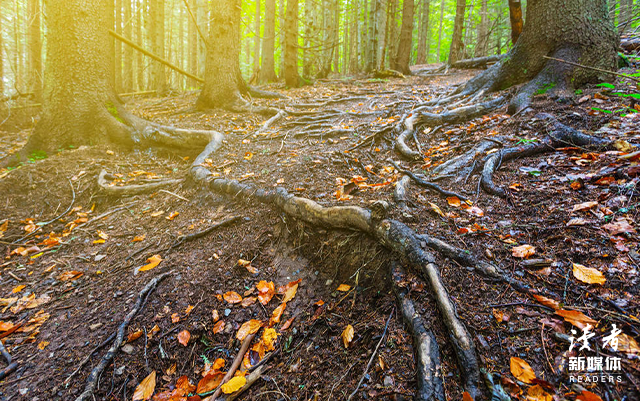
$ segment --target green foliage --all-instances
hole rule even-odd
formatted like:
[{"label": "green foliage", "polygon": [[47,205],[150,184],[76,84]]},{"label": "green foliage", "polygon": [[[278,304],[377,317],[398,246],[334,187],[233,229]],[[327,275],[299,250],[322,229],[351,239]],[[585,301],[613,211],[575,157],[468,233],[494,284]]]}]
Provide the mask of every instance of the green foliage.
[{"label": "green foliage", "polygon": [[35,161],[40,160],[46,159],[48,156],[46,152],[42,150],[36,150],[30,153],[28,161],[30,163],[35,163]]},{"label": "green foliage", "polygon": [[108,112],[120,122],[124,124],[125,123],[123,119],[120,117],[117,109],[114,103],[110,101],[108,101],[104,104],[107,108]]},{"label": "green foliage", "polygon": [[554,88],[556,85],[556,83],[549,83],[545,84],[535,92],[535,95],[541,95],[546,93],[550,90]]},{"label": "green foliage", "polygon": [[595,86],[600,87],[602,87],[610,89],[615,89],[615,85],[608,83],[601,83]]}]

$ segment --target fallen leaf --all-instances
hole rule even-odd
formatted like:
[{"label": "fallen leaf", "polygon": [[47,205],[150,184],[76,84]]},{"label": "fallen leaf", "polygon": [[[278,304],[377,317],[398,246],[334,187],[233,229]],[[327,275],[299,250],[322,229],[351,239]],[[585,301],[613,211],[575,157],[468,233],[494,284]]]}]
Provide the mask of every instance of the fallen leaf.
[{"label": "fallen leaf", "polygon": [[336,290],[338,291],[345,292],[349,291],[351,288],[351,286],[346,284],[340,284]]},{"label": "fallen leaf", "polygon": [[230,394],[235,392],[242,388],[246,383],[246,378],[243,376],[236,376],[232,378],[226,383],[221,386],[221,389],[224,394]]},{"label": "fallen leaf", "polygon": [[43,350],[47,347],[46,346],[50,344],[50,342],[46,341],[42,341],[37,345],[38,349]]},{"label": "fallen leaf", "polygon": [[238,265],[247,269],[247,271],[248,271],[253,274],[257,274],[258,272],[258,270],[253,266],[252,266],[250,261],[242,259],[239,259],[238,261]]},{"label": "fallen leaf", "polygon": [[270,326],[271,324],[280,322],[280,319],[286,307],[286,303],[283,303],[275,309],[272,313],[272,315],[270,319]]},{"label": "fallen leaf", "polygon": [[284,303],[288,302],[295,297],[295,296],[297,292],[298,286],[301,281],[301,279],[288,283],[286,286],[280,287],[279,286],[278,292],[280,293],[284,293],[284,297],[282,301]]},{"label": "fallen leaf", "polygon": [[247,307],[254,304],[256,302],[257,298],[255,297],[247,297],[242,300],[241,305],[243,307]]},{"label": "fallen leaf", "polygon": [[465,401],[474,401],[472,396],[468,392],[464,391],[463,394],[462,400]]},{"label": "fallen leaf", "polygon": [[144,379],[140,383],[136,388],[133,395],[132,401],[144,400],[144,401],[149,399],[152,395],[155,389],[156,383],[156,372],[154,371]]},{"label": "fallen leaf", "polygon": [[157,267],[162,260],[161,256],[156,254],[152,256],[146,260],[147,264],[139,269],[139,271],[147,271]]},{"label": "fallen leaf", "polygon": [[249,161],[252,159],[253,155],[253,153],[251,152],[246,152],[244,156],[244,160],[245,158],[248,162]]},{"label": "fallen leaf", "polygon": [[152,328],[147,334],[147,338],[149,339],[153,338],[154,335],[160,331],[160,329],[158,325],[157,324],[152,327]]},{"label": "fallen leaf", "polygon": [[224,299],[224,300],[229,303],[234,304],[240,303],[242,301],[242,297],[236,292],[232,291],[230,291],[222,295]]},{"label": "fallen leaf", "polygon": [[504,314],[503,312],[493,308],[492,313],[497,322],[500,323],[504,321]]},{"label": "fallen leaf", "polygon": [[277,333],[275,329],[271,328],[266,328],[263,333],[262,337],[262,341],[264,344],[267,351],[270,351],[275,349],[274,344],[277,339],[278,334]]},{"label": "fallen leaf", "polygon": [[556,311],[555,313],[564,318],[568,322],[573,325],[581,329],[585,327],[588,324],[594,327],[598,322],[585,315],[581,312],[572,310],[565,310],[561,309]]},{"label": "fallen leaf", "polygon": [[293,316],[284,323],[280,329],[281,333],[283,331],[285,331],[290,327],[293,322],[295,318],[295,316]]},{"label": "fallen leaf", "polygon": [[349,324],[349,325],[346,326],[341,335],[345,349],[346,347],[347,349],[354,336],[354,330],[353,326]]},{"label": "fallen leaf", "polygon": [[145,239],[145,235],[137,235],[133,238],[132,242],[139,242],[144,240]]},{"label": "fallen leaf", "polygon": [[572,218],[567,222],[566,226],[582,226],[587,224],[587,220],[582,218]]},{"label": "fallen leaf", "polygon": [[592,284],[603,284],[607,281],[603,273],[596,269],[587,267],[581,264],[573,263],[573,274],[576,279],[585,283]]},{"label": "fallen leaf", "polygon": [[187,315],[189,315],[194,308],[194,306],[190,305],[188,305],[187,308],[186,308],[184,313]]},{"label": "fallen leaf", "polygon": [[478,217],[482,217],[485,215],[484,214],[483,210],[476,206],[470,206],[472,207],[468,207],[464,208],[465,212],[471,215]]},{"label": "fallen leaf", "polygon": [[178,323],[180,320],[179,314],[178,313],[174,313],[171,315],[171,319],[172,323]]},{"label": "fallen leaf", "polygon": [[536,384],[528,389],[526,401],[552,401],[553,397],[544,390],[541,386]]},{"label": "fallen leaf", "polygon": [[184,330],[180,332],[177,337],[179,343],[186,347],[187,346],[191,336],[189,332],[190,331]]},{"label": "fallen leaf", "polygon": [[12,289],[12,293],[17,293],[21,291],[25,288],[26,288],[26,285],[19,285],[17,286]]},{"label": "fallen leaf", "polygon": [[219,319],[219,314],[217,310],[215,308],[212,312],[212,319],[214,323],[218,321]]},{"label": "fallen leaf", "polygon": [[618,338],[618,351],[633,355],[638,356],[640,355],[640,348],[638,344],[634,338],[623,333],[618,335],[617,340]]},{"label": "fallen leaf", "polygon": [[451,196],[453,197],[448,197],[446,198],[447,202],[450,206],[459,207],[461,206],[461,202],[459,198],[455,196]]},{"label": "fallen leaf", "polygon": [[12,313],[16,314],[20,312],[25,309],[31,309],[36,308],[50,301],[51,297],[45,294],[37,298],[34,293],[33,293],[28,296],[25,296],[17,300],[16,304],[10,308]]},{"label": "fallen leaf", "polygon": [[589,201],[591,202],[586,202],[574,205],[572,211],[572,212],[588,210],[593,208],[598,205],[598,201]]},{"label": "fallen leaf", "polygon": [[619,218],[611,223],[606,224],[601,227],[610,233],[608,234],[615,235],[625,233],[635,233],[636,231],[635,229],[629,222],[626,218]]},{"label": "fallen leaf", "polygon": [[258,298],[261,304],[267,305],[272,298],[275,294],[275,287],[273,282],[267,282],[263,280],[256,285],[256,287],[259,293]]},{"label": "fallen leaf", "polygon": [[175,211],[170,214],[170,215],[165,218],[168,220],[172,220],[179,215],[179,212]]},{"label": "fallen leaf", "polygon": [[530,384],[532,380],[536,378],[536,376],[533,370],[527,362],[520,358],[516,357],[510,357],[510,368],[511,372],[515,378],[525,383]]},{"label": "fallen leaf", "polygon": [[262,321],[253,319],[251,319],[243,324],[239,329],[236,334],[236,338],[241,341],[245,339],[247,335],[256,333],[262,326]]},{"label": "fallen leaf", "polygon": [[428,202],[430,207],[435,213],[444,218],[445,217],[446,217],[445,215],[439,207],[435,204],[431,202]]},{"label": "fallen leaf", "polygon": [[177,379],[176,384],[176,388],[184,391],[186,394],[191,393],[196,390],[196,386],[192,384],[187,376],[182,376]]},{"label": "fallen leaf", "polygon": [[129,334],[126,341],[129,343],[134,341],[142,336],[143,332],[143,330],[136,330],[136,331]]},{"label": "fallen leaf", "polygon": [[13,323],[9,322],[0,321],[0,332],[7,331],[13,329],[14,325]]},{"label": "fallen leaf", "polygon": [[177,363],[174,362],[165,372],[166,374],[170,376],[174,374],[176,372],[177,368]]},{"label": "fallen leaf", "polygon": [[556,310],[560,309],[560,305],[559,302],[541,295],[536,294],[532,296],[541,304],[545,306],[547,306]]},{"label": "fallen leaf", "polygon": [[196,392],[201,394],[204,393],[209,392],[216,389],[220,384],[225,375],[225,372],[212,372],[206,374],[198,383]]},{"label": "fallen leaf", "polygon": [[83,275],[83,272],[75,271],[68,271],[60,274],[57,278],[58,280],[63,281],[71,281],[75,280],[79,278]]},{"label": "fallen leaf", "polygon": [[536,251],[535,247],[531,245],[526,244],[524,245],[523,245],[512,248],[512,256],[519,258],[527,258],[530,256],[534,255]]},{"label": "fallen leaf", "polygon": [[5,220],[0,226],[0,237],[1,239],[6,231],[7,231],[8,227],[9,220]]},{"label": "fallen leaf", "polygon": [[222,332],[225,326],[225,324],[223,320],[220,320],[215,323],[212,329],[212,332],[215,334]]},{"label": "fallen leaf", "polygon": [[164,215],[164,211],[157,211],[153,213],[149,216],[154,217],[158,217],[162,215],[163,213]]}]

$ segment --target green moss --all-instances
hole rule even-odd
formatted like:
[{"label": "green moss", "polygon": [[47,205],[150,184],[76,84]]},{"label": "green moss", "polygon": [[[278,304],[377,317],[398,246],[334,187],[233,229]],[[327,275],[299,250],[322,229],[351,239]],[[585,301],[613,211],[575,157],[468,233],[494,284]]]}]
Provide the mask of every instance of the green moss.
[{"label": "green moss", "polygon": [[537,90],[534,95],[541,95],[546,93],[550,90],[554,88],[557,85],[554,83],[547,83]]},{"label": "green moss", "polygon": [[120,117],[117,109],[115,105],[115,104],[110,101],[108,101],[104,104],[107,108],[108,112],[120,122],[124,124],[125,123],[123,119]]}]

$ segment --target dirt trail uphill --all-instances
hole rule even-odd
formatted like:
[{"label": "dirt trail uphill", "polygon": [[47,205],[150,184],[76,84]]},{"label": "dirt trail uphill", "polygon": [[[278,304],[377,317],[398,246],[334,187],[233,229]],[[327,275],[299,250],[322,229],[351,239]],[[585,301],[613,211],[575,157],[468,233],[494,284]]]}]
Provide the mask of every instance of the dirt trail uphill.
[{"label": "dirt trail uphill", "polygon": [[[15,364],[0,382],[0,400],[74,400],[90,389],[90,399],[129,400],[147,390],[158,400],[210,399],[229,371],[217,399],[285,400],[476,399],[640,399],[638,267],[638,205],[640,114],[627,109],[635,104],[608,86],[595,86],[561,99],[539,92],[528,109],[510,118],[500,95],[439,104],[438,100],[475,74],[469,71],[404,79],[328,80],[286,93],[288,99],[255,100],[255,104],[286,111],[270,116],[194,110],[195,93],[163,98],[135,98],[126,105],[135,115],[165,125],[219,132],[208,152],[84,147],[37,155],[19,168],[0,172],[0,338]],[[577,356],[621,357],[620,381],[571,383],[568,359]],[[19,148],[31,130],[0,133],[3,155]],[[592,351],[569,350],[572,335],[590,325]],[[616,350],[601,344],[614,325],[621,330]]]}]

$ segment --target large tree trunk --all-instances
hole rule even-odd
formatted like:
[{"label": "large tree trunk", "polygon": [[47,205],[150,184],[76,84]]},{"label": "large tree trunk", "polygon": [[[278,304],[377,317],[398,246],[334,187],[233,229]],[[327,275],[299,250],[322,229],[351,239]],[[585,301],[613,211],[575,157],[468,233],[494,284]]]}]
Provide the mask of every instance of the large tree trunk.
[{"label": "large tree trunk", "polygon": [[416,64],[423,64],[428,63],[429,53],[429,40],[430,28],[429,24],[430,10],[430,0],[421,0],[421,12],[419,28],[419,34],[417,52]]},{"label": "large tree trunk", "polygon": [[118,102],[110,83],[112,75],[109,48],[110,39],[107,33],[111,19],[109,13],[114,10],[110,6],[110,0],[89,1],[81,0],[48,0],[47,7],[48,43],[44,82],[43,107],[40,120],[37,125],[25,148],[27,152],[38,150],[51,151],[86,144],[98,144],[123,138],[129,132],[126,126],[120,122],[116,108]]},{"label": "large tree trunk", "polygon": [[474,50],[474,57],[485,57],[487,54],[488,32],[488,0],[481,0],[480,21],[477,32],[477,41],[476,46]]},{"label": "large tree trunk", "polygon": [[[41,31],[40,26],[41,22],[40,13],[40,5],[39,0],[28,0],[28,15],[29,27],[28,31],[29,37],[29,54],[30,76],[29,85],[30,89],[34,94],[34,100],[40,102],[42,95],[42,50]],[[0,72],[0,80],[2,74]]]},{"label": "large tree trunk", "polygon": [[207,53],[205,69],[205,84],[196,104],[198,108],[203,109],[218,107],[232,109],[245,107],[246,101],[241,97],[240,89],[244,82],[240,82],[241,78],[239,61],[240,53],[240,31],[241,15],[240,0],[220,0],[211,5],[211,19],[209,39],[210,45]]},{"label": "large tree trunk", "polygon": [[523,28],[523,15],[520,0],[508,0],[509,7],[512,44],[515,45],[518,39],[522,32]]},{"label": "large tree trunk", "polygon": [[264,36],[262,43],[262,64],[259,76],[259,82],[272,82],[277,80],[277,76],[275,72],[275,64],[274,60],[275,46],[275,27],[276,5],[275,0],[265,0],[265,13]]},{"label": "large tree trunk", "polygon": [[[153,48],[153,53],[163,58],[166,58],[165,49],[165,0],[150,0],[150,11],[153,17],[151,23],[152,27],[151,38],[150,38],[154,45]],[[153,75],[153,89],[155,89],[159,95],[163,96],[168,92],[167,79],[165,66],[159,63],[152,63]]]},{"label": "large tree trunk", "polygon": [[414,18],[414,0],[404,0],[403,3],[402,18],[402,22],[399,40],[397,53],[392,66],[392,69],[396,70],[404,74],[408,75],[412,74],[409,67],[410,58],[412,49],[412,38]]},{"label": "large tree trunk", "polygon": [[287,87],[294,88],[300,86],[300,78],[298,72],[298,4],[298,0],[287,0],[287,3],[285,15],[285,35],[284,58],[284,76]]},{"label": "large tree trunk", "polygon": [[261,4],[261,0],[256,0],[256,6],[254,24],[254,40],[253,63],[253,73],[257,75],[260,69],[260,36]]},{"label": "large tree trunk", "polygon": [[438,32],[437,53],[437,60],[439,63],[442,59],[441,52],[442,36],[443,30],[444,14],[444,10],[445,0],[441,0],[440,3],[439,29]]},{"label": "large tree trunk", "polygon": [[[124,65],[123,88],[124,92],[129,92],[133,91],[133,49],[127,45],[124,49]],[[128,38],[132,38],[132,1],[124,1],[124,36]]]},{"label": "large tree trunk", "polygon": [[464,20],[466,4],[466,0],[457,0],[456,7],[456,12],[454,22],[454,29],[452,37],[448,62],[449,66],[450,65],[461,59],[463,52],[463,39]]},{"label": "large tree trunk", "polygon": [[[198,48],[199,36],[196,24],[198,21],[198,5],[196,0],[189,0],[189,6],[195,20],[194,22],[191,16],[188,24],[189,48],[188,60],[189,62],[189,67],[188,71],[197,76],[199,75],[198,66]],[[194,80],[188,80],[188,87],[197,87],[199,83]]]},{"label": "large tree trunk", "polygon": [[619,29],[620,33],[623,33],[630,30],[632,21],[634,17],[633,8],[633,0],[620,0],[620,8],[618,20]]},{"label": "large tree trunk", "polygon": [[561,62],[548,60],[545,56],[553,57],[614,72],[617,67],[617,51],[618,39],[609,14],[606,0],[529,0],[527,8],[527,18],[522,34],[515,45],[503,60],[468,82],[459,92],[472,93],[482,89],[492,91],[501,90],[511,86],[527,82],[511,103],[509,110],[512,114],[527,106],[532,95],[542,88],[563,93],[586,83],[596,82],[612,78],[608,74],[588,69],[577,68]]}]

